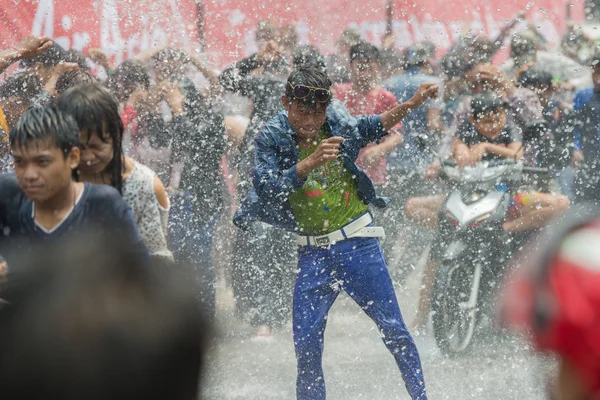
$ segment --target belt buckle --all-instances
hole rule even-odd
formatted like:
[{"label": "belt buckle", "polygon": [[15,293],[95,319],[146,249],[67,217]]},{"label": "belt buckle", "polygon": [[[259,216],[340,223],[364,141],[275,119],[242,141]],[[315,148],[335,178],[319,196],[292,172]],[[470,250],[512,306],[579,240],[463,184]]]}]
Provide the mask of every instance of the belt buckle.
[{"label": "belt buckle", "polygon": [[328,235],[326,235],[322,236],[314,237],[314,239],[315,245],[320,246],[327,246],[331,244],[331,240],[330,240]]}]

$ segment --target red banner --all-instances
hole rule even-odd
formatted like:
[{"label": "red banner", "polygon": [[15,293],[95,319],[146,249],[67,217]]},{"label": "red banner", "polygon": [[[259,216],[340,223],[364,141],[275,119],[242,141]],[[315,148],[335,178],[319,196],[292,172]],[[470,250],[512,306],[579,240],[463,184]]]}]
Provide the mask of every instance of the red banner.
[{"label": "red banner", "polygon": [[[260,20],[270,20],[279,24],[293,24],[297,29],[302,44],[314,43],[327,53],[334,51],[336,42],[343,30],[349,27],[354,28],[366,39],[376,44],[380,43],[386,29],[386,0],[359,1],[355,0],[307,0],[292,2],[285,0],[240,1],[236,0],[205,1],[208,48],[210,56],[222,64],[249,54],[257,49],[254,39],[255,27]],[[493,0],[394,0],[393,5],[393,30],[398,48],[424,40],[431,40],[442,50],[447,49],[458,36],[469,31],[488,34],[494,37],[507,22],[515,18],[520,11],[527,10],[527,19],[552,43],[558,43],[566,26],[567,4],[572,3],[572,17],[579,21],[583,16],[583,0],[507,0],[502,2]]]},{"label": "red banner", "polygon": [[189,48],[195,44],[197,39],[196,21],[197,9],[194,0],[68,0],[8,0],[0,3],[0,48],[16,43],[22,37],[30,34],[49,36],[62,46],[68,49],[82,50],[89,47],[101,47],[118,63],[140,52],[150,48],[170,44]]},{"label": "red banner", "polygon": [[[81,50],[90,46],[103,48],[119,62],[151,47],[169,44],[190,48],[194,46],[197,40],[196,21],[196,0],[7,0],[0,3],[0,46],[4,47],[29,34],[50,36],[64,47]],[[314,43],[327,53],[334,51],[336,41],[344,29],[351,27],[359,31],[365,39],[379,44],[386,28],[386,0],[306,0],[293,2],[288,0],[202,0],[204,7],[204,25],[209,59],[221,66],[255,51],[254,31],[259,20],[271,20],[279,24],[291,24],[296,27],[301,43]],[[580,19],[583,14],[583,0],[507,0],[503,2],[492,0],[394,0],[393,28],[398,48],[423,40],[431,40],[442,49],[447,48],[460,34],[468,31],[481,32],[494,36],[507,21],[512,19],[522,10],[528,10],[527,18],[552,44],[559,41],[566,24],[566,4],[573,3],[573,18]]]}]

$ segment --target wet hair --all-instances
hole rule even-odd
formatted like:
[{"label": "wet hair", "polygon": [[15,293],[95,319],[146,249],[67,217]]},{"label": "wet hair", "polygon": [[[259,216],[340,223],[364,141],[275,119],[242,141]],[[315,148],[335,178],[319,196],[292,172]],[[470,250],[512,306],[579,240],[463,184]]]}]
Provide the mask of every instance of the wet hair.
[{"label": "wet hair", "polygon": [[378,48],[371,44],[366,42],[360,42],[350,48],[350,61],[356,61],[369,63],[372,62],[379,62],[380,54]]},{"label": "wet hair", "polygon": [[299,47],[294,51],[293,56],[293,65],[294,69],[309,68],[316,69],[320,71],[324,74],[326,74],[326,64],[325,57],[322,55],[317,47],[313,45],[305,45]]},{"label": "wet hair", "polygon": [[[33,141],[35,143],[42,140],[50,138],[53,140],[55,146],[62,152],[65,159],[72,149],[80,145],[80,132],[76,122],[73,117],[53,106],[29,108],[18,121],[9,134],[9,140],[11,148],[24,148],[29,143]],[[78,180],[77,167],[73,172],[73,176],[74,180]]]},{"label": "wet hair", "polygon": [[552,86],[553,80],[553,76],[550,72],[536,69],[537,68],[530,68],[530,69],[521,74],[517,82],[522,86],[530,88],[533,87],[539,87],[541,86],[548,87]]},{"label": "wet hair", "polygon": [[19,97],[29,102],[37,95],[39,94],[42,89],[42,85],[37,75],[28,72],[24,72],[13,76],[7,79],[0,87],[0,101],[8,99],[12,97]]},{"label": "wet hair", "polygon": [[83,52],[71,49],[70,50],[66,50],[66,56],[64,61],[67,62],[72,63],[76,63],[79,67],[80,69],[89,70],[90,70],[90,66],[89,66],[87,58]]},{"label": "wet hair", "polygon": [[79,232],[65,240],[41,246],[18,260],[19,268],[11,272],[8,286],[0,294],[11,303],[0,308],[0,382],[4,397],[31,400],[55,399],[118,400],[166,399],[180,400],[196,398],[212,328],[199,309],[183,267],[177,268],[150,268],[132,255],[126,239],[119,234],[107,235],[104,225],[93,226],[96,232]]},{"label": "wet hair", "polygon": [[110,172],[112,186],[122,193],[123,182],[122,175],[124,169],[122,142],[124,127],[120,116],[118,103],[108,90],[99,84],[82,84],[69,89],[60,96],[57,101],[57,107],[73,117],[81,131],[87,131],[90,139],[92,134],[96,134],[106,144],[108,140],[103,133],[107,132],[112,140],[113,150],[113,159],[107,167]]},{"label": "wet hair", "polygon": [[128,60],[119,65],[111,74],[108,78],[106,84],[109,89],[120,102],[126,101],[134,90],[137,88],[148,90],[150,83],[150,77],[145,66],[142,62],[133,60]]},{"label": "wet hair", "polygon": [[303,103],[303,104],[314,105],[316,101],[313,94],[304,99],[296,99],[294,96],[292,86],[302,85],[330,90],[332,83],[325,73],[318,69],[312,68],[300,68],[291,73],[287,81],[285,95],[289,101],[297,101]]},{"label": "wet hair", "polygon": [[98,83],[98,81],[88,70],[82,69],[76,69],[74,70],[69,70],[60,75],[56,83],[55,88],[58,95],[63,93],[70,88],[76,86],[80,84],[89,83]]},{"label": "wet hair", "polygon": [[480,119],[485,115],[491,112],[498,112],[504,109],[503,104],[500,98],[495,94],[491,92],[484,92],[473,97],[471,101],[471,113],[474,119]]},{"label": "wet hair", "polygon": [[59,64],[59,63],[67,61],[69,59],[69,55],[66,50],[54,42],[48,50],[41,54],[35,57],[29,59],[25,59],[21,60],[20,65],[23,68],[28,68],[38,63],[42,64],[46,68],[51,68]]}]

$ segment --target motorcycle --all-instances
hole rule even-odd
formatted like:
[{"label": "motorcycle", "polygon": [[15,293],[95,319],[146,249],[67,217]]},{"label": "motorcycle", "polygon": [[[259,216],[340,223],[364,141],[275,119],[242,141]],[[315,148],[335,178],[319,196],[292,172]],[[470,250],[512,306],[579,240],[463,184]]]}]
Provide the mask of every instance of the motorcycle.
[{"label": "motorcycle", "polygon": [[511,188],[519,185],[525,176],[549,174],[547,169],[526,166],[512,160],[494,160],[481,162],[477,166],[459,169],[454,161],[443,161],[440,177],[447,182],[452,189],[443,206],[440,217],[440,229],[445,235],[447,245],[437,272],[432,304],[434,336],[438,346],[444,354],[452,356],[467,351],[471,345],[479,322],[487,314],[485,309],[493,303],[491,298],[508,262],[522,241],[504,231],[502,225],[510,208]]}]

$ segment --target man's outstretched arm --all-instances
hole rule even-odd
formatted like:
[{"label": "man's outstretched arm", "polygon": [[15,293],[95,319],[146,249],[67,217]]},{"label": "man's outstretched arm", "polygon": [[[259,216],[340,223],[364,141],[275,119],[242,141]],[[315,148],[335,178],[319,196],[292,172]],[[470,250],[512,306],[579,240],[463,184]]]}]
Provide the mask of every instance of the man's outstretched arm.
[{"label": "man's outstretched arm", "polygon": [[422,83],[413,97],[405,102],[398,105],[392,109],[380,115],[384,131],[388,131],[399,123],[413,110],[417,109],[423,105],[427,100],[437,98],[439,88],[436,83]]}]

